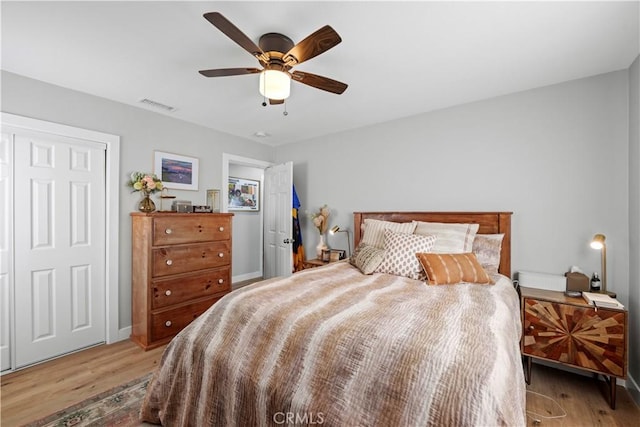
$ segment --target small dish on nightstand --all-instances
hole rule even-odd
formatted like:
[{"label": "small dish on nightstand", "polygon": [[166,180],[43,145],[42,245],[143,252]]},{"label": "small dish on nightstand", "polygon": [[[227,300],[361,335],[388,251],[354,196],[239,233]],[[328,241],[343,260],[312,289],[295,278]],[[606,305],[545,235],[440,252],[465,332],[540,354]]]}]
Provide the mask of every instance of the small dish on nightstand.
[{"label": "small dish on nightstand", "polygon": [[580,291],[567,290],[563,293],[567,296],[572,297],[580,297],[582,294],[582,292]]}]

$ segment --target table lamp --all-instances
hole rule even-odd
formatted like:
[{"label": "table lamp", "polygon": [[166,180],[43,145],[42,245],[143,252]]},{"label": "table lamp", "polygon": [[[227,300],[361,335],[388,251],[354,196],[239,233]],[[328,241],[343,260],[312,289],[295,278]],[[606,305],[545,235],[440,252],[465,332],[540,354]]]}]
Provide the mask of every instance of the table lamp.
[{"label": "table lamp", "polygon": [[595,234],[590,245],[592,249],[601,250],[601,258],[602,280],[602,293],[607,293],[607,286],[606,263],[606,252],[605,235],[601,234]]},{"label": "table lamp", "polygon": [[342,232],[346,233],[347,237],[348,245],[347,252],[350,257],[350,238],[348,230],[341,230],[339,226],[336,225],[330,229],[330,234],[334,235],[335,234],[341,232]]}]

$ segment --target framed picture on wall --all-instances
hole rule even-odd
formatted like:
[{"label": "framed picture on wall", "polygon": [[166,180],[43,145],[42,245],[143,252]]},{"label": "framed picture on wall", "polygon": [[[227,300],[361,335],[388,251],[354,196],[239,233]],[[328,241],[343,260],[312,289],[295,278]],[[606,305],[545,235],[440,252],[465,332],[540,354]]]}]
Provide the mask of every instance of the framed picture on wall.
[{"label": "framed picture on wall", "polygon": [[198,183],[199,161],[197,158],[184,156],[167,152],[155,151],[154,156],[154,172],[161,180],[164,187],[172,189],[191,190],[198,191]]},{"label": "framed picture on wall", "polygon": [[234,177],[229,177],[228,186],[228,211],[259,211],[260,207],[260,181]]}]

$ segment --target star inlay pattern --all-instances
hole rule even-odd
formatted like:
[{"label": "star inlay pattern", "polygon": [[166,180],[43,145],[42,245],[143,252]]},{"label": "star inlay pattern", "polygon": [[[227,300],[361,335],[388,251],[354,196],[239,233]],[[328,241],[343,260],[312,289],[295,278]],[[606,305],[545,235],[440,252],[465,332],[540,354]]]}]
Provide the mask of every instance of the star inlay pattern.
[{"label": "star inlay pattern", "polygon": [[524,299],[523,346],[524,354],[558,361],[608,375],[624,378],[626,375],[625,350],[627,343],[625,337],[625,313],[621,311],[579,306],[526,298]]}]

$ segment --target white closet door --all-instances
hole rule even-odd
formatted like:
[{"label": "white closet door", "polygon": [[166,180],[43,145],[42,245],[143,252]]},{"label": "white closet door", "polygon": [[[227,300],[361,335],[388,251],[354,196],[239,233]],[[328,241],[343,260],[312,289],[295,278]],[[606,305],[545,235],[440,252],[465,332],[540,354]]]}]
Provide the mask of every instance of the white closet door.
[{"label": "white closet door", "polygon": [[264,194],[264,234],[265,238],[264,247],[265,254],[264,271],[263,275],[265,279],[280,276],[287,277],[291,275],[293,270],[292,237],[292,199],[293,177],[293,162],[287,162],[282,164],[269,167],[265,169],[264,178],[265,187]]},{"label": "white closet door", "polygon": [[11,368],[11,332],[12,328],[11,291],[12,248],[12,214],[13,210],[12,189],[12,160],[13,134],[3,133],[0,136],[0,203],[3,207],[0,211],[0,370],[6,370]]},{"label": "white closet door", "polygon": [[15,244],[15,276],[16,368],[27,365],[105,341],[105,145],[35,132],[16,135],[14,148]]}]

